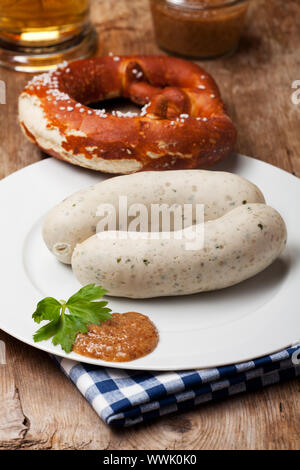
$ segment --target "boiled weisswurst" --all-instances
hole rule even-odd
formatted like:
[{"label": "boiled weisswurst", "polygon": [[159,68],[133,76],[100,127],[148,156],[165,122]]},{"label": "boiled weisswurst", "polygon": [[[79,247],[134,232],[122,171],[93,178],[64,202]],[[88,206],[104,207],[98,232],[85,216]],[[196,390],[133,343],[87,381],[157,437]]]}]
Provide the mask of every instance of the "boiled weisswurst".
[{"label": "boiled weisswurst", "polygon": [[[77,192],[66,199],[50,211],[45,220],[43,227],[43,238],[50,251],[61,261],[65,263],[70,263],[73,250],[76,244],[81,242],[96,233],[96,227],[100,219],[96,214],[100,204],[111,204],[115,207],[118,221],[119,211],[119,196],[126,196],[129,208],[132,204],[139,203],[144,204],[149,212],[151,204],[179,204],[182,208],[184,204],[204,204],[204,216],[206,221],[216,219],[235,207],[248,203],[264,203],[264,198],[261,192],[255,185],[238,175],[225,172],[198,170],[173,170],[175,171],[145,172],[111,178],[97,184],[87,189]],[[116,230],[127,229],[117,224]]]},{"label": "boiled weisswurst", "polygon": [[245,204],[233,209],[221,217],[204,223],[204,248],[194,251],[186,250],[186,240],[167,239],[163,240],[143,239],[143,233],[134,234],[139,239],[102,239],[96,234],[76,246],[72,259],[73,272],[82,285],[93,283],[99,284],[108,290],[108,295],[135,298],[145,298],[161,296],[176,296],[224,288],[238,283],[257,274],[271,264],[281,254],[286,242],[286,228],[283,219],[275,209],[264,204]]}]

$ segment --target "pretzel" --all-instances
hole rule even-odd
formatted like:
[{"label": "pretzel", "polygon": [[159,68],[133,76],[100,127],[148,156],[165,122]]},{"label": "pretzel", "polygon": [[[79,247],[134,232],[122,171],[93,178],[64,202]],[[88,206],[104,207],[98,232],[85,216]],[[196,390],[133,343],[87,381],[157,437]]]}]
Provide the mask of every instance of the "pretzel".
[{"label": "pretzel", "polygon": [[[36,76],[29,82],[19,98],[19,119],[26,136],[48,154],[71,163],[103,172],[124,174],[144,170],[183,169],[205,167],[225,158],[231,153],[236,139],[236,130],[231,120],[226,113],[218,88],[211,76],[196,64],[177,58],[161,56],[107,56],[61,64],[56,70]],[[87,104],[117,97],[124,97],[143,107],[140,115],[136,113],[124,113],[117,111],[110,113],[103,110],[89,108]]]}]

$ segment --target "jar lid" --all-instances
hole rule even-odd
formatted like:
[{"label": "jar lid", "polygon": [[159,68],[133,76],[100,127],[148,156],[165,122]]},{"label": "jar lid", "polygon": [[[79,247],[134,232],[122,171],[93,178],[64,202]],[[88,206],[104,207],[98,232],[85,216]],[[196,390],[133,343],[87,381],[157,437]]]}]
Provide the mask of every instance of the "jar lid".
[{"label": "jar lid", "polygon": [[175,7],[179,7],[195,9],[204,9],[202,10],[219,8],[231,6],[247,1],[249,0],[165,0],[166,2],[167,3]]}]

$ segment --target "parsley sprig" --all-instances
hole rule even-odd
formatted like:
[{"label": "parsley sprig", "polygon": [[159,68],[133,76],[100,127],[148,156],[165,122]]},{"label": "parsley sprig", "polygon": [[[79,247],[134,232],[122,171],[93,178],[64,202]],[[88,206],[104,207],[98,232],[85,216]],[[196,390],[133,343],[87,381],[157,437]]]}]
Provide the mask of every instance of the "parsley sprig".
[{"label": "parsley sprig", "polygon": [[34,341],[38,342],[52,338],[52,343],[56,345],[60,344],[62,348],[65,352],[70,353],[76,337],[79,332],[84,333],[88,332],[88,325],[92,323],[97,325],[111,318],[111,309],[106,307],[108,302],[99,300],[107,291],[100,286],[95,286],[95,284],[90,284],[82,288],[68,299],[68,301],[61,300],[59,301],[52,297],[46,297],[38,303],[35,311],[32,317],[37,324],[47,319],[48,323],[37,330],[33,336]]}]

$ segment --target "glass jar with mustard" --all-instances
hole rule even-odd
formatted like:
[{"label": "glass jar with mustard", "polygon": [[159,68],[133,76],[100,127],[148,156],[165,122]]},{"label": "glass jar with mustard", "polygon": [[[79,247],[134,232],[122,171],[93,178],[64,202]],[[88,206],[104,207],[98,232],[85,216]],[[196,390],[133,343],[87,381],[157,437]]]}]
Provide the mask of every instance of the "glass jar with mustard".
[{"label": "glass jar with mustard", "polygon": [[150,0],[152,15],[156,38],[159,46],[167,51],[188,57],[199,58],[211,58],[220,56],[235,50],[238,45],[241,33],[243,29],[245,17],[250,0]]}]

